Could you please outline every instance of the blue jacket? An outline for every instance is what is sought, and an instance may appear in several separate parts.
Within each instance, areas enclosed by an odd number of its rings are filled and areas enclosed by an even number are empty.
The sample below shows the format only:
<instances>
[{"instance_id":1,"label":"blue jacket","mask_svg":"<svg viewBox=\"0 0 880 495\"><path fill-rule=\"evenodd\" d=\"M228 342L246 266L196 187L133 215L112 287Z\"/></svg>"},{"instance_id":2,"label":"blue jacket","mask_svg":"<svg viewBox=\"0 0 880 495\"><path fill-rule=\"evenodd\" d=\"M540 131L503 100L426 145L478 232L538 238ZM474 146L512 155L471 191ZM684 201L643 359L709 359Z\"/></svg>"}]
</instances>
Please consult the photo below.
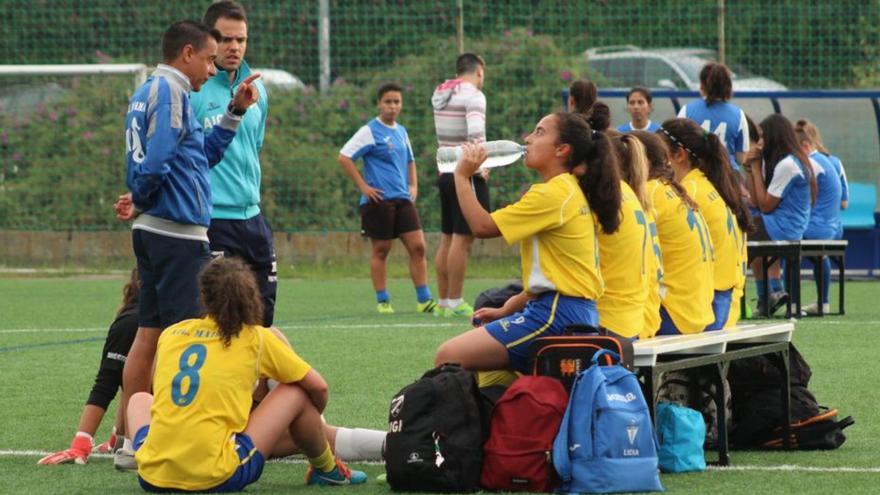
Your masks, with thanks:
<instances>
[{"instance_id":1,"label":"blue jacket","mask_svg":"<svg viewBox=\"0 0 880 495\"><path fill-rule=\"evenodd\" d=\"M209 167L217 163L234 137L239 119L228 113L222 118L217 130L206 139L202 127L194 117L189 99L191 84L185 75L171 66L160 64L151 76L134 94L130 101L125 123L127 177L126 181L136 208L145 214L185 225L209 226L211 215L211 196L208 180Z\"/></svg>"},{"instance_id":2,"label":"blue jacket","mask_svg":"<svg viewBox=\"0 0 880 495\"><path fill-rule=\"evenodd\" d=\"M268 107L268 96L265 88L258 79L255 83L260 93L257 103L249 108L242 121L234 138L220 161L210 172L210 180L213 202L212 218L244 220L259 214L261 174L259 154L263 144ZM218 68L218 74L204 84L200 91L190 95L194 114L208 136L220 121L238 85L253 72L244 60L238 70L234 81L230 84L229 73Z\"/></svg>"}]
</instances>

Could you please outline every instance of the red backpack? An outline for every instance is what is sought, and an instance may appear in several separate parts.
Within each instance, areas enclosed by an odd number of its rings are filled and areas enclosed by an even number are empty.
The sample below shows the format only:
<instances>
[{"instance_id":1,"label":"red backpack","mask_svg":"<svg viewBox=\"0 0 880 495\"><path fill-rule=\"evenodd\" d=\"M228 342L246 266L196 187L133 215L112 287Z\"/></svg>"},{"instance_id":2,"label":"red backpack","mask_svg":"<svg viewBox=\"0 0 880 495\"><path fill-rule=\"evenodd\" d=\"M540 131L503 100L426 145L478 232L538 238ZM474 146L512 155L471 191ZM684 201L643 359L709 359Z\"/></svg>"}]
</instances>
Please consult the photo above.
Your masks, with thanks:
<instances>
[{"instance_id":1,"label":"red backpack","mask_svg":"<svg viewBox=\"0 0 880 495\"><path fill-rule=\"evenodd\" d=\"M481 483L484 488L491 490L538 492L551 492L559 483L551 458L552 447L564 415L569 396L562 384L554 378L535 376L525 376L516 380L497 402L492 413L490 435L484 446L484 456Z\"/></svg>"}]
</instances>

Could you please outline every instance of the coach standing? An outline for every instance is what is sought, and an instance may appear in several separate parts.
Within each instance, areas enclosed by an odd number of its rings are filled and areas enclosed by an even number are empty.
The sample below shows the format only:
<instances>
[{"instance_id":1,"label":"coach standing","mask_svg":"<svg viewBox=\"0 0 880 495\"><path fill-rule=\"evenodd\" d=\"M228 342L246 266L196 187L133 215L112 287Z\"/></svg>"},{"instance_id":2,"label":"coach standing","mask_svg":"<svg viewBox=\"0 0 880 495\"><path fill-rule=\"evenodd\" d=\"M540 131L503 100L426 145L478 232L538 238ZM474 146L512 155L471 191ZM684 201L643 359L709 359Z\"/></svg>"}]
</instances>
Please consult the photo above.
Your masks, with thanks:
<instances>
[{"instance_id":1,"label":"coach standing","mask_svg":"<svg viewBox=\"0 0 880 495\"><path fill-rule=\"evenodd\" d=\"M484 142L486 138L485 126L486 118L486 98L482 91L485 63L481 56L466 52L458 57L456 63L456 77L446 81L436 88L432 97L435 127L439 146L457 146L470 142ZM467 261L474 238L459 206L452 172L440 175L438 183L440 196L441 216L441 242L435 258L439 298L435 316L458 316L471 317L474 309L462 297ZM470 179L480 205L486 210L490 210L488 186L484 176L477 174Z\"/></svg>"},{"instance_id":2,"label":"coach standing","mask_svg":"<svg viewBox=\"0 0 880 495\"><path fill-rule=\"evenodd\" d=\"M132 238L141 285L138 332L127 358L123 373L123 401L127 402L133 393L150 390L151 368L162 329L179 321L201 316L197 275L209 258L208 231L211 215L211 193L208 181L209 167L220 161L248 108L257 101L258 92L253 82L260 74L255 74L242 81L211 134L206 137L201 125L195 118L189 96L190 91L198 92L206 81L216 74L215 61L220 34L212 29L195 21L180 21L171 25L163 36L162 47L164 61L132 96L126 116L125 129L128 194L122 196L114 206L120 221L133 219Z\"/></svg>"},{"instance_id":3,"label":"coach standing","mask_svg":"<svg viewBox=\"0 0 880 495\"><path fill-rule=\"evenodd\" d=\"M210 180L213 208L208 235L212 256L234 256L242 258L253 270L259 285L263 302L263 326L273 325L277 286L277 274L272 232L260 209L261 168L259 154L263 144L268 107L267 91L259 80L253 84L259 93L257 103L243 117L237 133L222 159L210 172ZM201 91L192 94L191 98L194 114L209 136L220 121L236 87L251 75L251 69L244 60L248 38L248 27L245 9L235 2L223 0L212 4L204 14L203 23L221 33L216 60L217 74L206 82Z\"/></svg>"}]
</instances>

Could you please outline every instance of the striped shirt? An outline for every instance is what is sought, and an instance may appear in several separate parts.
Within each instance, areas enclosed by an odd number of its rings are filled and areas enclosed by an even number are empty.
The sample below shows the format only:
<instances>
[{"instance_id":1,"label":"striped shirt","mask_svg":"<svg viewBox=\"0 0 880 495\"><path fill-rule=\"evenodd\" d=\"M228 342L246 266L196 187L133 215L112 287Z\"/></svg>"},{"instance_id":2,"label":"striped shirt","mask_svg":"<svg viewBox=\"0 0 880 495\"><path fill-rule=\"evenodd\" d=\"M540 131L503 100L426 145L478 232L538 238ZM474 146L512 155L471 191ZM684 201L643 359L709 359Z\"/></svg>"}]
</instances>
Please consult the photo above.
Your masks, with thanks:
<instances>
[{"instance_id":1,"label":"striped shirt","mask_svg":"<svg viewBox=\"0 0 880 495\"><path fill-rule=\"evenodd\" d=\"M435 125L439 146L457 146L470 141L484 142L486 138L485 128L486 114L486 99L482 91L472 84L460 79L452 79L446 81L435 89L432 99Z\"/></svg>"}]
</instances>

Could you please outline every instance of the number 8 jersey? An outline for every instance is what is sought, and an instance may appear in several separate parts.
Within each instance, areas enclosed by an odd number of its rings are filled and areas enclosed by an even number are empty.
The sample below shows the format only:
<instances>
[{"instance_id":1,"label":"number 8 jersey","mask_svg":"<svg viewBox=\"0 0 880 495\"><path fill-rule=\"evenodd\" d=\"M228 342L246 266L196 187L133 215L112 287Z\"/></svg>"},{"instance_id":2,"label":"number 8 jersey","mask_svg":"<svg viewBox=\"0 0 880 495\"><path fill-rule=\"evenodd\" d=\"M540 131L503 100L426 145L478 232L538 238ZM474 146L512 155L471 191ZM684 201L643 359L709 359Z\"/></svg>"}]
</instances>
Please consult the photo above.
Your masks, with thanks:
<instances>
[{"instance_id":1,"label":"number 8 jersey","mask_svg":"<svg viewBox=\"0 0 880 495\"><path fill-rule=\"evenodd\" d=\"M154 486L173 486L188 490L201 490L213 487L230 477L241 462L236 452L233 434L245 431L251 407L253 386L259 377L270 377L282 383L297 382L304 378L311 367L286 344L269 330L258 326L245 326L238 337L232 339L228 347L224 346L216 323L210 318L185 320L164 330L158 342L156 367L153 381L154 393L150 429L145 442L136 454L139 475Z\"/></svg>"}]
</instances>

